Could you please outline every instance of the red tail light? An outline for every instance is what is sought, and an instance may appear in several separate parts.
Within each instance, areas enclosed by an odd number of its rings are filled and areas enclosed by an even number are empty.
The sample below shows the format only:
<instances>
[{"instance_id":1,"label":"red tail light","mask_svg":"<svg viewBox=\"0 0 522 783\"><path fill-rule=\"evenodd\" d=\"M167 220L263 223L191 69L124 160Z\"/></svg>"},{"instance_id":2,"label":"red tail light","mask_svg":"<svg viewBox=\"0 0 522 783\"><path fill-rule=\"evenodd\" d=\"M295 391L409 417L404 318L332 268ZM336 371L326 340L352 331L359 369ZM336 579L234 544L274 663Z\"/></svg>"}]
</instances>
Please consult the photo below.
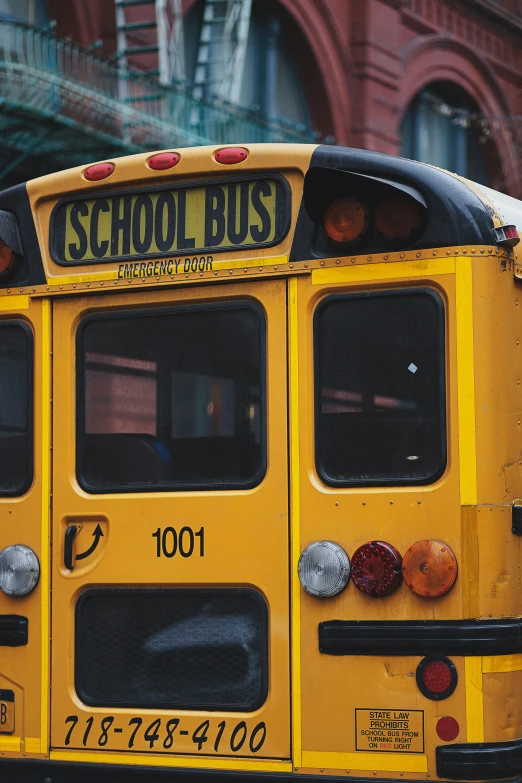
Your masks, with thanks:
<instances>
[{"instance_id":1,"label":"red tail light","mask_svg":"<svg viewBox=\"0 0 522 783\"><path fill-rule=\"evenodd\" d=\"M354 583L365 594L375 597L381 597L391 594L399 585L402 578L402 559L397 549L388 543L379 541L371 541L358 548L351 559L352 569L351 575Z\"/></svg>"},{"instance_id":2,"label":"red tail light","mask_svg":"<svg viewBox=\"0 0 522 783\"><path fill-rule=\"evenodd\" d=\"M180 160L180 155L177 153L165 152L167 153L160 153L152 156L147 162L149 167L154 170L164 170L169 169L177 165Z\"/></svg>"},{"instance_id":3,"label":"red tail light","mask_svg":"<svg viewBox=\"0 0 522 783\"><path fill-rule=\"evenodd\" d=\"M19 257L6 243L0 240L0 277L3 277L13 270L18 261Z\"/></svg>"},{"instance_id":4,"label":"red tail light","mask_svg":"<svg viewBox=\"0 0 522 783\"><path fill-rule=\"evenodd\" d=\"M91 166L86 169L83 174L85 178L90 181L96 181L104 179L108 177L113 173L115 166L113 163L99 163Z\"/></svg>"},{"instance_id":5,"label":"red tail light","mask_svg":"<svg viewBox=\"0 0 522 783\"><path fill-rule=\"evenodd\" d=\"M224 148L217 151L214 156L216 161L222 164L236 164L241 162L247 158L248 153L246 149L238 147L232 147L228 148Z\"/></svg>"},{"instance_id":6,"label":"red tail light","mask_svg":"<svg viewBox=\"0 0 522 783\"><path fill-rule=\"evenodd\" d=\"M450 696L454 691L456 687L458 678L456 668L450 660L444 657L430 657L423 659L417 668L416 677L417 684L423 695L433 700L441 700Z\"/></svg>"}]
</instances>

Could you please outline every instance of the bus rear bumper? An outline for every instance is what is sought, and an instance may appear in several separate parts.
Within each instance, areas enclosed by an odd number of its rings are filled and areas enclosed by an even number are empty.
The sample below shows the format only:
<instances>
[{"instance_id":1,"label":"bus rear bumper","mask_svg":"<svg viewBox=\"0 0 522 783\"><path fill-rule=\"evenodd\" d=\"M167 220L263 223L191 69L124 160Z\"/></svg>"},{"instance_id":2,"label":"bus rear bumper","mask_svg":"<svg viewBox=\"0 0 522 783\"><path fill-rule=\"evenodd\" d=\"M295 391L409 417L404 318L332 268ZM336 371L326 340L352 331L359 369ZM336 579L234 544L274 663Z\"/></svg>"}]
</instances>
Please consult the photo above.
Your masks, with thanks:
<instances>
[{"instance_id":1,"label":"bus rear bumper","mask_svg":"<svg viewBox=\"0 0 522 783\"><path fill-rule=\"evenodd\" d=\"M7 783L295 783L368 783L368 778L330 776L326 774L308 774L213 770L131 765L107 764L5 758L0 760L0 781ZM510 770L501 777L494 771L498 769L507 770L505 766L492 767L493 759L485 759L486 766L481 766L484 761L476 759L473 769L461 765L458 777L447 774L443 775L453 780L469 779L494 781L496 783L522 783L521 767L518 768L519 775ZM372 777L373 783L405 783L407 778ZM502 745L514 745L519 743L501 743L488 748L493 752L493 748ZM430 781L415 780L415 783L433 783L433 776ZM448 748L461 748L466 746L448 746Z\"/></svg>"},{"instance_id":2,"label":"bus rear bumper","mask_svg":"<svg viewBox=\"0 0 522 783\"><path fill-rule=\"evenodd\" d=\"M467 780L494 781L512 778L522 773L522 739L511 741L494 743L466 743L441 746L436 748L437 773L440 777L458 781Z\"/></svg>"}]
</instances>

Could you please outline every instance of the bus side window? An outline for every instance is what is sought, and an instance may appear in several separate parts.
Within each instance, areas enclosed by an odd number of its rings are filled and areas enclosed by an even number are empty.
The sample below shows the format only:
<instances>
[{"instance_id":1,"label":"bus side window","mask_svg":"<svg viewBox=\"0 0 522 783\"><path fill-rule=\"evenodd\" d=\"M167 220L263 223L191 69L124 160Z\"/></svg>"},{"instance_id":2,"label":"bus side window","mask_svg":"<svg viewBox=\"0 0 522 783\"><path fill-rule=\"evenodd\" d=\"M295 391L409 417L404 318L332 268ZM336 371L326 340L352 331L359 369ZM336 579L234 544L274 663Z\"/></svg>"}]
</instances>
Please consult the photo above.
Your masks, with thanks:
<instances>
[{"instance_id":1,"label":"bus side window","mask_svg":"<svg viewBox=\"0 0 522 783\"><path fill-rule=\"evenodd\" d=\"M342 486L430 484L444 472L446 461L444 350L444 311L441 299L435 292L426 290L406 290L398 292L331 296L322 302L315 315L315 356L316 464L321 478L328 484Z\"/></svg>"},{"instance_id":2,"label":"bus side window","mask_svg":"<svg viewBox=\"0 0 522 783\"><path fill-rule=\"evenodd\" d=\"M18 496L24 494L32 483L32 337L28 327L23 323L0 322L0 496Z\"/></svg>"}]
</instances>

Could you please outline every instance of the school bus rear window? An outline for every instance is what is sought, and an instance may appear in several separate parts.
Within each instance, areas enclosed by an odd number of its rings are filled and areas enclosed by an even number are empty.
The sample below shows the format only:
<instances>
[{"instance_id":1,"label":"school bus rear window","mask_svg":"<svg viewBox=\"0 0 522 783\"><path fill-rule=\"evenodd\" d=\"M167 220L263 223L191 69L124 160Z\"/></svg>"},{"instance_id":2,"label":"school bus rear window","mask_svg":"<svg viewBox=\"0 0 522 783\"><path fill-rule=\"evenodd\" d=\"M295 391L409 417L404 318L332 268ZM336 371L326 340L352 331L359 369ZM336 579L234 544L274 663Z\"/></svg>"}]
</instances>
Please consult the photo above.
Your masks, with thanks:
<instances>
[{"instance_id":1,"label":"school bus rear window","mask_svg":"<svg viewBox=\"0 0 522 783\"><path fill-rule=\"evenodd\" d=\"M251 487L260 481L265 471L264 352L264 316L256 307L246 304L130 313L114 316L93 317L83 322L78 335L78 354L79 360L77 466L78 479L85 490L93 492L198 488Z\"/></svg>"},{"instance_id":2,"label":"school bus rear window","mask_svg":"<svg viewBox=\"0 0 522 783\"><path fill-rule=\"evenodd\" d=\"M32 404L31 386L32 372L31 366L32 342L29 330L23 324L0 323L0 496L13 496L23 494L30 486L32 479L32 418L31 414Z\"/></svg>"},{"instance_id":3,"label":"school bus rear window","mask_svg":"<svg viewBox=\"0 0 522 783\"><path fill-rule=\"evenodd\" d=\"M444 314L442 302L434 291L411 291L330 297L318 309L315 320L316 376L316 459L318 472L326 483L336 485L407 484L428 484L443 474L446 460L444 397Z\"/></svg>"}]
</instances>

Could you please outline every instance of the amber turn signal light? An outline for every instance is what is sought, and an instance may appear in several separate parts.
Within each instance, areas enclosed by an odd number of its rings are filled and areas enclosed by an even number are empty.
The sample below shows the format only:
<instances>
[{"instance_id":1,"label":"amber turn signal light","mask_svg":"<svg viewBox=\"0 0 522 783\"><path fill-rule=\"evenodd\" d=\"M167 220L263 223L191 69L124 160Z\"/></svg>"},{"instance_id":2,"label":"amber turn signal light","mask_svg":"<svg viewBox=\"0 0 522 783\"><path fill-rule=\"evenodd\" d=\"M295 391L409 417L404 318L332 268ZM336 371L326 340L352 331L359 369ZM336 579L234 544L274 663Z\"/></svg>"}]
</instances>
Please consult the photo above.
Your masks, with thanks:
<instances>
[{"instance_id":1,"label":"amber turn signal light","mask_svg":"<svg viewBox=\"0 0 522 783\"><path fill-rule=\"evenodd\" d=\"M357 199L353 197L344 197L335 200L331 203L326 211L324 219L324 224L325 230L330 239L338 244L346 244L353 243L364 235L367 229L368 223L368 212L365 205Z\"/></svg>"},{"instance_id":2,"label":"amber turn signal light","mask_svg":"<svg viewBox=\"0 0 522 783\"><path fill-rule=\"evenodd\" d=\"M425 540L414 543L403 556L402 568L404 579L410 589L419 596L433 598L441 596L448 592L455 582L457 574L457 561L451 549L445 544L436 540Z\"/></svg>"},{"instance_id":3,"label":"amber turn signal light","mask_svg":"<svg viewBox=\"0 0 522 783\"><path fill-rule=\"evenodd\" d=\"M0 277L3 277L9 274L17 264L19 257L6 243L0 240Z\"/></svg>"}]
</instances>

